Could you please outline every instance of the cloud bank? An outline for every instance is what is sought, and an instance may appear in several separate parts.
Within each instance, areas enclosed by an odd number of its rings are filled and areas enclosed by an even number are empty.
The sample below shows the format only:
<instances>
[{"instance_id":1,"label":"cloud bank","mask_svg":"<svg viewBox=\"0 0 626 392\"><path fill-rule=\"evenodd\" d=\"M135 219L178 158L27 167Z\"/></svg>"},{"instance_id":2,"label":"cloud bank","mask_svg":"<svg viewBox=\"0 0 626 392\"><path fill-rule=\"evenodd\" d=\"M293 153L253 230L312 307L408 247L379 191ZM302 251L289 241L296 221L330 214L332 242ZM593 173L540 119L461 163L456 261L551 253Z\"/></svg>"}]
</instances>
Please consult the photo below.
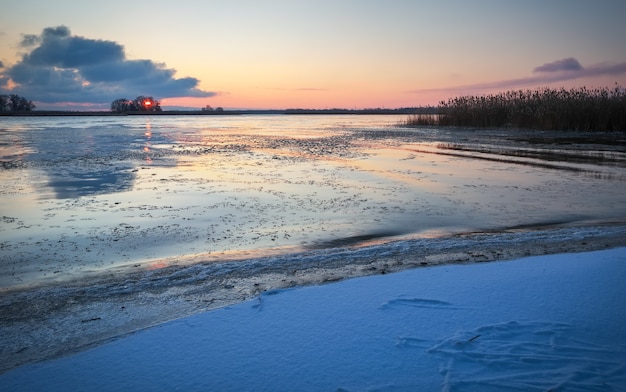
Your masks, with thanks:
<instances>
[{"instance_id":1,"label":"cloud bank","mask_svg":"<svg viewBox=\"0 0 626 392\"><path fill-rule=\"evenodd\" d=\"M557 60L553 62L544 64L544 65L537 67L532 71L535 73L548 72L571 71L580 71L584 69L576 58L564 58L566 59Z\"/></svg>"},{"instance_id":2,"label":"cloud bank","mask_svg":"<svg viewBox=\"0 0 626 392\"><path fill-rule=\"evenodd\" d=\"M53 103L67 102L82 103L108 103L120 97L132 98L138 95L150 95L159 98L186 97L211 97L217 93L202 90L198 88L199 80L193 77L175 78L176 70L148 59L132 60L126 58L124 47L116 42L88 38L72 35L70 29L65 26L45 28L40 35L24 35L19 47L27 51L18 63L8 67L0 67L0 94L16 93L34 101ZM16 85L9 91L9 79Z\"/></svg>"},{"instance_id":3,"label":"cloud bank","mask_svg":"<svg viewBox=\"0 0 626 392\"><path fill-rule=\"evenodd\" d=\"M476 91L485 90L518 88L523 87L532 87L546 85L551 83L574 80L588 77L615 76L626 74L626 62L611 64L601 63L587 67L583 67L577 59L571 57L558 60L538 66L533 69L533 75L527 77L491 82L450 87L439 89L429 89L413 90L409 93L442 92L446 92L474 90Z\"/></svg>"}]
</instances>

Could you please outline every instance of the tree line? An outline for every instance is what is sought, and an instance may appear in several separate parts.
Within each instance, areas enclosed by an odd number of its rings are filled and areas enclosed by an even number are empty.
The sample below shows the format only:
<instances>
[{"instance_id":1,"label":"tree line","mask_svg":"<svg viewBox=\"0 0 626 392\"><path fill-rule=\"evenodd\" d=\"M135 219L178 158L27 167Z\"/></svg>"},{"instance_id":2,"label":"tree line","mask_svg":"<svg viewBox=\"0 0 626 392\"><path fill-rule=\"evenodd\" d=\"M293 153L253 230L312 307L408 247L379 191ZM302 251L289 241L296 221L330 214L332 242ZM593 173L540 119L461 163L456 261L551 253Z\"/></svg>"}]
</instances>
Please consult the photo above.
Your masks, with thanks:
<instances>
[{"instance_id":1,"label":"tree line","mask_svg":"<svg viewBox=\"0 0 626 392\"><path fill-rule=\"evenodd\" d=\"M111 111L117 113L132 112L136 111L141 112L141 111L150 112L158 112L162 111L159 101L155 99L151 96L139 96L133 100L129 100L125 98L121 98L114 100L111 104Z\"/></svg>"},{"instance_id":2,"label":"tree line","mask_svg":"<svg viewBox=\"0 0 626 392\"><path fill-rule=\"evenodd\" d=\"M32 111L36 108L35 104L31 101L21 96L14 94L8 95L0 95L0 112L28 112Z\"/></svg>"}]
</instances>

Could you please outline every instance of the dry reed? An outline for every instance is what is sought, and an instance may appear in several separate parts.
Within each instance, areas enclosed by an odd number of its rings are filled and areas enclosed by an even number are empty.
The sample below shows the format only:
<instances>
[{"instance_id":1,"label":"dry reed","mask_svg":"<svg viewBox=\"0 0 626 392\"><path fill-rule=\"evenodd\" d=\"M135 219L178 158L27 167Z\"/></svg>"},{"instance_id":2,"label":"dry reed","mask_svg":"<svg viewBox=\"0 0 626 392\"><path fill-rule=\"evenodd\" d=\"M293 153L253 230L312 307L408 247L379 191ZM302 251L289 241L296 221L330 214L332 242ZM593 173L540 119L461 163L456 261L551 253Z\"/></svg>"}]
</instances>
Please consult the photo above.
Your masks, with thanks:
<instances>
[{"instance_id":1,"label":"dry reed","mask_svg":"<svg viewBox=\"0 0 626 392\"><path fill-rule=\"evenodd\" d=\"M424 114L414 114L407 120L406 125L432 125L478 127L503 127L551 130L598 131L626 131L626 90L617 85L614 89L603 88L589 89L584 87L567 90L563 88L559 89L544 88L532 90L518 90L482 96L462 96L440 102L436 115Z\"/></svg>"}]
</instances>

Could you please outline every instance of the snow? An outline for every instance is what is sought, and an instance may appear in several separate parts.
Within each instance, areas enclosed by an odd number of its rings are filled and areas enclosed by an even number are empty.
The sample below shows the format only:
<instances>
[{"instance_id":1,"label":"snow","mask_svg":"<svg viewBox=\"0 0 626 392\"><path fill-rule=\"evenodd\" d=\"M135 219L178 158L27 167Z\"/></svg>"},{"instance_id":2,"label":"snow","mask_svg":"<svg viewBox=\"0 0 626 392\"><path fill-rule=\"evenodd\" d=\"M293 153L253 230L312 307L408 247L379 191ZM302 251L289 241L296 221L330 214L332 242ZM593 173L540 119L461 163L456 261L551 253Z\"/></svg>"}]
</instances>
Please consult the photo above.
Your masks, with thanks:
<instances>
[{"instance_id":1,"label":"snow","mask_svg":"<svg viewBox=\"0 0 626 392\"><path fill-rule=\"evenodd\" d=\"M529 257L516 260L473 264L444 265L408 270L396 273L356 278L329 284L265 292L255 300L171 321L66 357L23 366L0 375L0 391L57 391L80 390L105 391L170 391L174 390L253 391L492 391L511 390L626 391L626 247L592 252Z\"/></svg>"}]
</instances>

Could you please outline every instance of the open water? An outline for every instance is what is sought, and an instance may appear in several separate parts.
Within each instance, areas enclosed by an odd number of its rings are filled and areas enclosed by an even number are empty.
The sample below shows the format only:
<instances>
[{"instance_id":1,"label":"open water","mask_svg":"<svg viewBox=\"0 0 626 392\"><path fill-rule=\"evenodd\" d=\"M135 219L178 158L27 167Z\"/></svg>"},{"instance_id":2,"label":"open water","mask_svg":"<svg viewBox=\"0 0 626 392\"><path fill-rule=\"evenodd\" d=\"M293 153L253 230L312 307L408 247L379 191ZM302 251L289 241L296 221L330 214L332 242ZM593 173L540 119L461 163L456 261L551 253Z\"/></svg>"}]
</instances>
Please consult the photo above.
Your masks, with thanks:
<instances>
[{"instance_id":1,"label":"open water","mask_svg":"<svg viewBox=\"0 0 626 392\"><path fill-rule=\"evenodd\" d=\"M0 289L47 284L75 277L204 261L221 261L350 246L373 246L406 239L440 237L469 232L494 232L626 221L626 142L623 135L548 134L538 131L452 129L431 127L409 128L398 126L405 116L285 115L243 115L233 116L24 117L0 117Z\"/></svg>"}]
</instances>

